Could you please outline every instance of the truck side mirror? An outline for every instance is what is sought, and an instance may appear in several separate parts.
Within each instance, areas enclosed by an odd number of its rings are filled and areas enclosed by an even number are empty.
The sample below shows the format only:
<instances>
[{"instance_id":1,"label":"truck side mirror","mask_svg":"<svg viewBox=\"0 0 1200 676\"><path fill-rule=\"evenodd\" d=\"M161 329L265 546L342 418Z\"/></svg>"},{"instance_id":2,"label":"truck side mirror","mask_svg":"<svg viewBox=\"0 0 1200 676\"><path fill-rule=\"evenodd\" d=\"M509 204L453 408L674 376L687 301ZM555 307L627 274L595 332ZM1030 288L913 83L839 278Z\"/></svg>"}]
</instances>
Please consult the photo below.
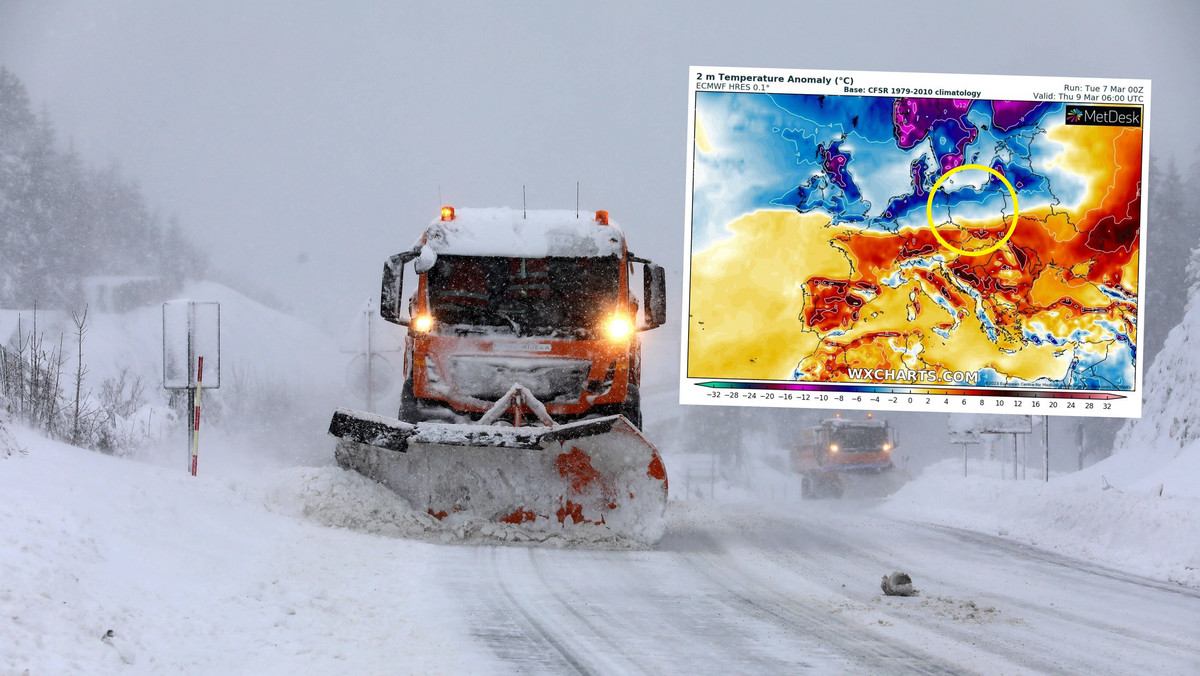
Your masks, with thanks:
<instances>
[{"instance_id":1,"label":"truck side mirror","mask_svg":"<svg viewBox=\"0 0 1200 676\"><path fill-rule=\"evenodd\" d=\"M403 270L406 263L419 255L419 251L409 251L391 256L384 264L380 302L380 314L383 319L392 323L407 326L409 322L407 317L401 317Z\"/></svg>"},{"instance_id":2,"label":"truck side mirror","mask_svg":"<svg viewBox=\"0 0 1200 676\"><path fill-rule=\"evenodd\" d=\"M647 263L644 268L643 279L643 294L645 309L646 328L654 328L666 324L666 296L665 273L663 267L652 263Z\"/></svg>"}]
</instances>

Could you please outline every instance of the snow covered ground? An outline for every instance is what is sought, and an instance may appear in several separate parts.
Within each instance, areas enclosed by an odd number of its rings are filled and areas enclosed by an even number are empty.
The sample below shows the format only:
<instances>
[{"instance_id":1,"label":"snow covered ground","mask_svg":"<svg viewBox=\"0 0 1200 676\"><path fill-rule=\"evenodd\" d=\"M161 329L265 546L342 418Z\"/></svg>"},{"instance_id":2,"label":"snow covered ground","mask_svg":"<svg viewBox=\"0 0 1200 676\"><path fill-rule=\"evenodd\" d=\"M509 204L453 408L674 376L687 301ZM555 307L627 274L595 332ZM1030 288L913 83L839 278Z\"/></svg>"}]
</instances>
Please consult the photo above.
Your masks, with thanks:
<instances>
[{"instance_id":1,"label":"snow covered ground","mask_svg":"<svg viewBox=\"0 0 1200 676\"><path fill-rule=\"evenodd\" d=\"M0 552L0 673L63 674L148 673L465 673L482 658L429 561L435 545L323 526L321 513L298 519L295 511L304 487L320 485L300 470L266 473L247 480L215 476L191 478L183 472L75 449L17 429L17 439L28 451L0 461ZM336 507L343 512L358 511L360 527L388 499L385 491L361 478L338 471L344 481L358 481L357 504Z\"/></svg>"},{"instance_id":2,"label":"snow covered ground","mask_svg":"<svg viewBox=\"0 0 1200 676\"><path fill-rule=\"evenodd\" d=\"M1200 587L1200 498L1159 493L1154 489L1104 489L1098 475L1094 482L1072 475L1053 477L1050 483L1034 480L1002 480L1000 463L973 460L969 465L971 476L963 478L961 459L950 459L933 465L879 508L882 513L923 522L942 524L996 535L1161 580ZM1088 474L1106 471L1101 466Z\"/></svg>"},{"instance_id":3,"label":"snow covered ground","mask_svg":"<svg viewBox=\"0 0 1200 676\"><path fill-rule=\"evenodd\" d=\"M194 479L181 470L74 449L16 429L22 452L0 461L0 671L37 674L556 673L1153 673L1188 674L1200 669L1200 591L1140 578L993 536L895 519L873 501L672 502L664 539L648 550L446 543L410 538L411 515L395 497L363 478L331 467L243 466L237 446L212 440L205 473ZM898 569L910 572L921 595L910 598L883 597L879 577Z\"/></svg>"},{"instance_id":4,"label":"snow covered ground","mask_svg":"<svg viewBox=\"0 0 1200 676\"><path fill-rule=\"evenodd\" d=\"M664 452L672 493L665 537L654 546L618 546L583 538L554 538L537 546L497 544L506 534L471 532L465 540L447 535L380 486L332 466L332 442L322 430L334 403L347 404L333 343L220 288L197 288L192 297L223 300L226 365L260 369L264 380L285 384L288 405L266 412L268 425L254 429L263 397L227 395L222 421L203 430L199 478L183 473L184 444L175 429L124 460L69 447L10 424L19 451L0 461L0 674L451 673L900 673L1200 673L1200 442L1191 437L1190 413L1200 392L1178 384L1169 394L1151 373L1146 418L1124 431L1118 454L1082 472L1058 475L1050 482L1001 480L999 466L972 459L972 476L963 478L959 458L932 465L887 500L801 501L781 451L754 453L730 468L702 448ZM104 364L132 362L151 383L158 375L157 307L123 316L97 316L91 349ZM894 570L910 572L921 595L911 598L882 597L878 579ZM670 377L645 387L648 422L669 415ZM1196 373L1183 336L1172 336L1164 368Z\"/></svg>"}]
</instances>

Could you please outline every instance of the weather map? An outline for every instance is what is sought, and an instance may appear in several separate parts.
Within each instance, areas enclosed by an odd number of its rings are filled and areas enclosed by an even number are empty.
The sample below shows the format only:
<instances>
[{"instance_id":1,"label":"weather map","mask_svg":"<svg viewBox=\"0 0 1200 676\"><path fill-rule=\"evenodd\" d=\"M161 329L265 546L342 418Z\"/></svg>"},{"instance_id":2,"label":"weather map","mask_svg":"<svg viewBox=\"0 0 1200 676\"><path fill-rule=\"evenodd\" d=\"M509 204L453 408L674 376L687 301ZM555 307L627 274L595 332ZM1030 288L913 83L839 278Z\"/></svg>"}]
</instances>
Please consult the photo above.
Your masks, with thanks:
<instances>
[{"instance_id":1,"label":"weather map","mask_svg":"<svg viewBox=\"0 0 1200 676\"><path fill-rule=\"evenodd\" d=\"M1149 87L1149 81L696 68L691 72L688 234L681 400L687 403L779 403L782 398L834 406L892 409L926 402L931 410L957 410L968 404L988 413L1140 414L1138 342Z\"/></svg>"}]
</instances>

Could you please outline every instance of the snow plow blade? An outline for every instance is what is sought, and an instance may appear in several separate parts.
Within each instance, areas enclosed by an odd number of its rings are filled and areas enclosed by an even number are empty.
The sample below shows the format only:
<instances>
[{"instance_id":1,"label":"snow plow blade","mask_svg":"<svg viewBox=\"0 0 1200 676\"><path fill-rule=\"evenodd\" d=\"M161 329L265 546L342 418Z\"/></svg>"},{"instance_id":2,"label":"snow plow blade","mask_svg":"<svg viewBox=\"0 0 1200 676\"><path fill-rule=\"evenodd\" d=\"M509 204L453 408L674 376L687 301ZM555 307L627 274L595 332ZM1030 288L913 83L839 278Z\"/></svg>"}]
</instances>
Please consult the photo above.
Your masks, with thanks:
<instances>
[{"instance_id":1,"label":"snow plow blade","mask_svg":"<svg viewBox=\"0 0 1200 676\"><path fill-rule=\"evenodd\" d=\"M623 416L617 415L559 425L514 427L426 422L413 424L374 414L339 408L331 421L329 433L340 439L335 453L338 464L384 484L409 502L413 509L428 513L450 528L479 521L508 525L535 536L546 536L572 529L590 529L591 538L617 536L651 544L661 536L667 496L666 472L656 448Z\"/></svg>"},{"instance_id":2,"label":"snow plow blade","mask_svg":"<svg viewBox=\"0 0 1200 676\"><path fill-rule=\"evenodd\" d=\"M846 471L838 473L838 497L849 499L882 499L894 493L904 486L911 478L907 472L894 466L879 471L861 472Z\"/></svg>"}]
</instances>

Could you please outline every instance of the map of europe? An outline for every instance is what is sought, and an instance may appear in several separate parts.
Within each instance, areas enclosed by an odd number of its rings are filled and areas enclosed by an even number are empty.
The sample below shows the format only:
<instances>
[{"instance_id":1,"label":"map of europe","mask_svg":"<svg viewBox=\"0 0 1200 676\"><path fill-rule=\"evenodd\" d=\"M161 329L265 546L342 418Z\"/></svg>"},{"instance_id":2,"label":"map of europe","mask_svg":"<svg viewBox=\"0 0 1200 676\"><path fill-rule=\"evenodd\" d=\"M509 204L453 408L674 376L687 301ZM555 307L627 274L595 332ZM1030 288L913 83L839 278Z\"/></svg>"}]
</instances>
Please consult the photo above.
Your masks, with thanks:
<instances>
[{"instance_id":1,"label":"map of europe","mask_svg":"<svg viewBox=\"0 0 1200 676\"><path fill-rule=\"evenodd\" d=\"M1132 390L1135 384L1143 133L1140 125L1081 124L1079 107L1063 102L696 92L687 376L701 378L1059 388L1089 390Z\"/></svg>"}]
</instances>

